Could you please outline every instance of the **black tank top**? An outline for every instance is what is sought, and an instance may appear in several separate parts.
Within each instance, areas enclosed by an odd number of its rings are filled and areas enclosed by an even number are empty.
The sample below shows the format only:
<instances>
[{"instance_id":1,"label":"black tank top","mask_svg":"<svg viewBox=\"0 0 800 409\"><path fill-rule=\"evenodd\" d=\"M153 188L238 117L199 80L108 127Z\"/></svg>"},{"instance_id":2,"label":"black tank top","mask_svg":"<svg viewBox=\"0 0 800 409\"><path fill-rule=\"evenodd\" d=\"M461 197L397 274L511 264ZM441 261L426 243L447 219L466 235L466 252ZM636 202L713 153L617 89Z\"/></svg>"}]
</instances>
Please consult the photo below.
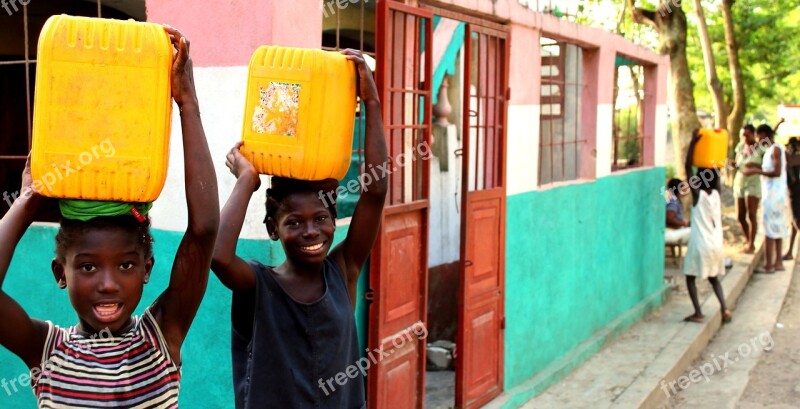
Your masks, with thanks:
<instances>
[{"instance_id":1,"label":"black tank top","mask_svg":"<svg viewBox=\"0 0 800 409\"><path fill-rule=\"evenodd\" d=\"M269 268L256 261L249 262L256 275L256 289L250 293L234 293L232 304L232 358L236 409L269 408L306 409L310 408L357 409L365 408L364 376L360 370L347 369L359 362L360 354L353 312L343 274L337 264L329 256L324 262L325 293L320 299L310 304L300 303L290 297L278 283Z\"/></svg>"}]
</instances>

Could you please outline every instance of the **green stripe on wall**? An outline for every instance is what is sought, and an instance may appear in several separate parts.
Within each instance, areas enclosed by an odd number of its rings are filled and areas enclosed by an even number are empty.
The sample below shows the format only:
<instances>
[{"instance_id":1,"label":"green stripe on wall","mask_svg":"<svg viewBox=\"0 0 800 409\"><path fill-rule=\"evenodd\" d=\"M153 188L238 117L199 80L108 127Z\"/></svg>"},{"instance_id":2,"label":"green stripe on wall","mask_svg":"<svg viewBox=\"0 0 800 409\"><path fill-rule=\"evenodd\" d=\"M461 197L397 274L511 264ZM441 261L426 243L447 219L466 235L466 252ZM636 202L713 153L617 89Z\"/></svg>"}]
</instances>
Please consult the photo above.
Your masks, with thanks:
<instances>
[{"instance_id":1,"label":"green stripe on wall","mask_svg":"<svg viewBox=\"0 0 800 409\"><path fill-rule=\"evenodd\" d=\"M596 181L510 196L507 201L505 374L505 390L509 390L537 374L549 364L563 356L610 322L662 288L664 257L663 252L665 205L661 190L665 182L665 168L654 168L601 178Z\"/></svg>"}]
</instances>

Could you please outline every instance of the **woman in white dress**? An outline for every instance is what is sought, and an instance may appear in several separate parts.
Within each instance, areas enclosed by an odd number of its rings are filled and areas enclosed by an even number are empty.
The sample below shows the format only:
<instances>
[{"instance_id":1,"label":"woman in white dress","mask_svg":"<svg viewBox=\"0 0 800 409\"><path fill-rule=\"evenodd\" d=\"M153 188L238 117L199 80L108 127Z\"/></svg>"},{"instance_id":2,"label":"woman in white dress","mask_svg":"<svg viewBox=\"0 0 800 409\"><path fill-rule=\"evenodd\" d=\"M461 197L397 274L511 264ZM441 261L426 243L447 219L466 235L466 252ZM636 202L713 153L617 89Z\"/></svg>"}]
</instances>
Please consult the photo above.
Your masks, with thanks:
<instances>
[{"instance_id":1,"label":"woman in white dress","mask_svg":"<svg viewBox=\"0 0 800 409\"><path fill-rule=\"evenodd\" d=\"M756 132L760 146L766 148L761 165L755 164L749 164L742 172L746 174L761 174L763 221L765 233L765 241L766 251L764 268L755 270L758 273L772 273L785 270L782 261L782 239L787 238L789 233L787 215L787 177L785 163L785 154L783 145L773 142L774 131L769 125L762 125L757 128Z\"/></svg>"},{"instance_id":2,"label":"woman in white dress","mask_svg":"<svg viewBox=\"0 0 800 409\"><path fill-rule=\"evenodd\" d=\"M695 311L683 320L694 322L703 322L705 318L701 310L696 285L696 278L708 278L720 303L723 322L731 321L732 313L726 307L723 290L718 277L725 274L723 233L721 215L721 202L719 190L719 184L721 169L712 168L698 168L693 177L692 163L695 147L701 136L695 129L687 154L685 164L693 199L693 206L691 214L691 232L683 267L683 272L686 277L687 287Z\"/></svg>"}]
</instances>

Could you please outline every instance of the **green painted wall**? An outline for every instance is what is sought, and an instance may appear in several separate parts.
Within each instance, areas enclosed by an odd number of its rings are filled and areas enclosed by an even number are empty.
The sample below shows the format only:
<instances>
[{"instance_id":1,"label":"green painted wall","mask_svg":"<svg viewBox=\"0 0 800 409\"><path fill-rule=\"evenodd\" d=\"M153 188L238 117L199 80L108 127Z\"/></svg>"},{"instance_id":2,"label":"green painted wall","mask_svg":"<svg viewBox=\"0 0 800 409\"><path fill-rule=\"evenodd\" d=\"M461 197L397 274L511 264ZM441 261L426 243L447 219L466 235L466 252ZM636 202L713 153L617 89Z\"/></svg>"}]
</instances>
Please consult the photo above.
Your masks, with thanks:
<instances>
[{"instance_id":1,"label":"green painted wall","mask_svg":"<svg viewBox=\"0 0 800 409\"><path fill-rule=\"evenodd\" d=\"M506 268L505 391L532 377L596 332L663 286L663 243L665 204L660 191L665 182L665 168L654 168L601 178L596 181L510 196L507 201Z\"/></svg>"},{"instance_id":2,"label":"green painted wall","mask_svg":"<svg viewBox=\"0 0 800 409\"><path fill-rule=\"evenodd\" d=\"M182 407L195 408L233 408L232 378L230 348L230 310L231 292L221 285L212 273L206 295L183 348L184 363L180 403ZM33 317L50 320L59 325L69 326L77 323L77 318L66 293L58 288L50 271L50 261L54 252L55 227L38 225L30 228L19 245L3 287ZM141 313L167 286L170 268L181 237L181 233L153 230L156 263L150 282L147 286L137 313ZM285 257L279 242L256 240L241 240L238 246L238 254L246 259L257 259L267 264L277 264ZM36 408L36 403L30 387L17 388L17 392L9 385L9 393L0 386L0 408ZM0 385L3 379L8 381L29 372L17 357L0 347ZM363 345L366 328L366 305L359 302L356 312L359 337ZM336 229L335 241L340 242L345 236L349 226L342 226ZM367 282L366 274L362 274L359 291L363 294L361 287Z\"/></svg>"}]
</instances>

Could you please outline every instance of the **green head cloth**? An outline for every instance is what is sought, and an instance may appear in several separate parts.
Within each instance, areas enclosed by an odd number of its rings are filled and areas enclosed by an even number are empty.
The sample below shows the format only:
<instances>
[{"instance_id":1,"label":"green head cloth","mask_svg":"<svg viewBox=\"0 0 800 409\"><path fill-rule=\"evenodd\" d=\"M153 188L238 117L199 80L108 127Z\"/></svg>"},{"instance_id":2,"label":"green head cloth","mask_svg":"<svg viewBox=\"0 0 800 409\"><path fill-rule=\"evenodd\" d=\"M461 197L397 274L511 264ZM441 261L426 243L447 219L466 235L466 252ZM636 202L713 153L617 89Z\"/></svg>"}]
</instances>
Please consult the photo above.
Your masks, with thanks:
<instances>
[{"instance_id":1,"label":"green head cloth","mask_svg":"<svg viewBox=\"0 0 800 409\"><path fill-rule=\"evenodd\" d=\"M60 200L59 205L62 216L67 219L86 221L96 217L102 217L106 216L110 217L128 215L136 217L143 223L144 217L152 207L152 203L138 203L116 202L81 200ZM136 212L131 210L135 208Z\"/></svg>"}]
</instances>

